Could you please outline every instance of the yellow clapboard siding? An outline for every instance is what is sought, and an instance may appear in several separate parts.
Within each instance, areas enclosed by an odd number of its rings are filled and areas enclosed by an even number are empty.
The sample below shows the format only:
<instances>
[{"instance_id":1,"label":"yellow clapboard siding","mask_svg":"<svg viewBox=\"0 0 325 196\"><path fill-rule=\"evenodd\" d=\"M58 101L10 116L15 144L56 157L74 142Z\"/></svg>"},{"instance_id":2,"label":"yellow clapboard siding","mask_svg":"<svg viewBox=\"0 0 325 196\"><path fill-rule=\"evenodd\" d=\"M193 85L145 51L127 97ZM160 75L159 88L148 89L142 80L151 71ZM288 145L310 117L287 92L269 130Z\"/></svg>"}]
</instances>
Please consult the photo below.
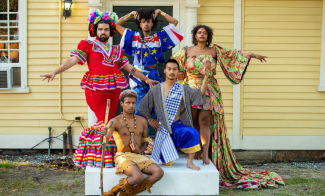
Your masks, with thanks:
<instances>
[{"instance_id":1,"label":"yellow clapboard siding","mask_svg":"<svg viewBox=\"0 0 325 196\"><path fill-rule=\"evenodd\" d=\"M58 51L59 49L59 44L49 44L45 45L39 44L34 44L32 45L30 44L27 46L27 50L30 51Z\"/></svg>"},{"instance_id":2,"label":"yellow clapboard siding","mask_svg":"<svg viewBox=\"0 0 325 196\"><path fill-rule=\"evenodd\" d=\"M199 4L203 7L203 6L207 6L209 7L213 6L220 7L233 7L234 5L234 1L232 0L222 0L224 1L218 0L212 0L214 1L208 0L199 0L198 3Z\"/></svg>"},{"instance_id":3,"label":"yellow clapboard siding","mask_svg":"<svg viewBox=\"0 0 325 196\"><path fill-rule=\"evenodd\" d=\"M66 132L67 127L59 127L54 124L52 126L50 125L45 126L41 127L1 127L0 130L0 134L8 134L6 133L10 132L10 134L48 134L48 127L51 126L51 134L56 135L62 134L65 130ZM71 131L73 135L79 135L83 130L82 126L78 127L75 125L73 125ZM45 139L47 135L45 135L44 138ZM28 146L29 148L33 146ZM77 144L72 144L75 145L79 145ZM60 138L62 139L62 135ZM86 124L86 120L85 123L83 122L85 124ZM59 141L60 143L60 140L56 140ZM36 145L36 140L35 143Z\"/></svg>"},{"instance_id":4,"label":"yellow clapboard siding","mask_svg":"<svg viewBox=\"0 0 325 196\"><path fill-rule=\"evenodd\" d=\"M52 30L50 31L44 31L38 30L40 31L35 31L29 30L28 33L28 38L31 37L45 37L58 38L59 36L59 31Z\"/></svg>"},{"instance_id":5,"label":"yellow clapboard siding","mask_svg":"<svg viewBox=\"0 0 325 196\"><path fill-rule=\"evenodd\" d=\"M294 7L263 7L265 6L259 7L252 7L246 6L245 9L245 14L249 15L250 14L261 14L266 15L270 14L277 15L322 15L322 9L321 7L311 8L306 7L300 8Z\"/></svg>"},{"instance_id":6,"label":"yellow clapboard siding","mask_svg":"<svg viewBox=\"0 0 325 196\"><path fill-rule=\"evenodd\" d=\"M263 135L269 136L276 135L289 136L293 135L302 136L321 136L325 135L325 133L324 129L318 128L312 128L314 129L307 128L286 128L288 129L282 128L244 128L245 135Z\"/></svg>"},{"instance_id":7,"label":"yellow clapboard siding","mask_svg":"<svg viewBox=\"0 0 325 196\"><path fill-rule=\"evenodd\" d=\"M249 28L254 29L258 28L259 29L263 28L264 29L296 29L294 30L307 29L317 30L321 29L321 27L322 23L320 22L267 22L263 21L265 22L245 22L245 28Z\"/></svg>"},{"instance_id":8,"label":"yellow clapboard siding","mask_svg":"<svg viewBox=\"0 0 325 196\"><path fill-rule=\"evenodd\" d=\"M244 119L251 120L292 120L310 120L317 121L325 119L325 114L309 114L301 113L297 114L287 113L246 113L244 117Z\"/></svg>"},{"instance_id":9,"label":"yellow clapboard siding","mask_svg":"<svg viewBox=\"0 0 325 196\"><path fill-rule=\"evenodd\" d=\"M255 37L246 36L244 41L246 42L244 43L279 43L283 44L288 43L298 43L296 42L303 43L319 43L321 39L321 37L263 37L253 36Z\"/></svg>"},{"instance_id":10,"label":"yellow clapboard siding","mask_svg":"<svg viewBox=\"0 0 325 196\"><path fill-rule=\"evenodd\" d=\"M307 7L316 8L322 7L322 1L314 1L310 0L306 1L287 1L283 0L277 1L266 1L257 0L253 1L245 1L245 6L254 7L263 7L261 6L270 7L295 7L300 8L298 7L304 8L309 8Z\"/></svg>"},{"instance_id":11,"label":"yellow clapboard siding","mask_svg":"<svg viewBox=\"0 0 325 196\"><path fill-rule=\"evenodd\" d=\"M243 127L246 128L250 127L254 128L261 127L266 128L270 127L279 128L307 128L309 127L309 123L308 121L296 120L244 120L244 123Z\"/></svg>"},{"instance_id":12,"label":"yellow clapboard siding","mask_svg":"<svg viewBox=\"0 0 325 196\"><path fill-rule=\"evenodd\" d=\"M245 35L250 36L265 36L267 37L272 36L270 37L278 36L289 37L298 36L302 37L317 36L321 36L321 30L298 30L300 31L294 30L276 29L267 29L269 30L263 29L246 29L245 31Z\"/></svg>"},{"instance_id":13,"label":"yellow clapboard siding","mask_svg":"<svg viewBox=\"0 0 325 196\"><path fill-rule=\"evenodd\" d=\"M250 93L246 92L244 95L244 98L261 99L274 99L293 100L325 100L325 98L322 94L314 92L306 93L290 92L278 93L266 92L262 92Z\"/></svg>"},{"instance_id":14,"label":"yellow clapboard siding","mask_svg":"<svg viewBox=\"0 0 325 196\"><path fill-rule=\"evenodd\" d=\"M58 99L59 95L58 93L48 93L50 92L43 93L39 92L35 92L30 94L24 95L26 94L20 94L16 95L14 99L17 100L21 99L30 100L49 100ZM79 90L78 88L78 92L71 92L71 91L63 93L62 96L63 99L82 100L84 100L85 96L83 90ZM3 94L0 98L0 100L13 100L13 98L11 94Z\"/></svg>"},{"instance_id":15,"label":"yellow clapboard siding","mask_svg":"<svg viewBox=\"0 0 325 196\"><path fill-rule=\"evenodd\" d=\"M223 16L215 15L197 15L197 21L211 22L216 23L214 22L222 23L226 23L233 22L234 20L234 16L232 15L221 15Z\"/></svg>"},{"instance_id":16,"label":"yellow clapboard siding","mask_svg":"<svg viewBox=\"0 0 325 196\"><path fill-rule=\"evenodd\" d=\"M198 8L198 13L200 13L202 15L232 15L233 17L234 11L233 7L226 7L210 6L202 6ZM217 17L219 16L215 16L213 17Z\"/></svg>"},{"instance_id":17,"label":"yellow clapboard siding","mask_svg":"<svg viewBox=\"0 0 325 196\"><path fill-rule=\"evenodd\" d=\"M246 21L258 21L279 22L297 22L295 21L308 22L310 21L315 22L321 22L322 20L322 19L321 15L312 15L308 16L296 15L249 15L245 16L245 18Z\"/></svg>"},{"instance_id":18,"label":"yellow clapboard siding","mask_svg":"<svg viewBox=\"0 0 325 196\"><path fill-rule=\"evenodd\" d=\"M258 43L252 44L246 44L245 42L245 48L250 51L253 50L270 50L268 51L276 50L280 50L284 51L288 50L293 51L299 51L303 49L303 50L308 51L312 50L313 51L319 51L320 47L321 47L320 43L318 44L302 44L298 43L292 44L262 44Z\"/></svg>"},{"instance_id":19,"label":"yellow clapboard siding","mask_svg":"<svg viewBox=\"0 0 325 196\"><path fill-rule=\"evenodd\" d=\"M250 106L246 105L242 108L244 108L244 113L311 113L315 114L320 113L325 113L325 111L319 111L321 110L319 106L315 106L305 107L307 106L301 107L295 107L283 106L279 107L275 106ZM325 108L324 106L323 108Z\"/></svg>"},{"instance_id":20,"label":"yellow clapboard siding","mask_svg":"<svg viewBox=\"0 0 325 196\"><path fill-rule=\"evenodd\" d=\"M77 24L73 24L69 23L69 24L64 23L61 28L63 31L70 30L83 30L88 29L88 24L86 23ZM78 42L75 43L79 43L80 39ZM64 43L63 40L62 42Z\"/></svg>"},{"instance_id":21,"label":"yellow clapboard siding","mask_svg":"<svg viewBox=\"0 0 325 196\"><path fill-rule=\"evenodd\" d=\"M15 119L19 120L22 119L40 119L38 120L45 119L61 119L61 117L59 113L57 114L0 114L0 118L3 119L13 120ZM80 116L84 119L87 118L88 114L89 113L79 113L71 114L67 113L64 115L68 118L73 119L75 118L73 117Z\"/></svg>"},{"instance_id":22,"label":"yellow clapboard siding","mask_svg":"<svg viewBox=\"0 0 325 196\"><path fill-rule=\"evenodd\" d=\"M281 72L280 69L277 73L276 71L270 72L247 72L245 75L246 78L262 78L260 79L267 78L295 78L299 79L300 78L313 79L319 77L319 73L317 72L291 72L290 74L285 72Z\"/></svg>"},{"instance_id":23,"label":"yellow clapboard siding","mask_svg":"<svg viewBox=\"0 0 325 196\"><path fill-rule=\"evenodd\" d=\"M214 29L228 29L233 30L234 28L234 23L232 22L228 22L218 23L210 22L199 20L200 18L198 17L197 23L199 24L206 25Z\"/></svg>"},{"instance_id":24,"label":"yellow clapboard siding","mask_svg":"<svg viewBox=\"0 0 325 196\"><path fill-rule=\"evenodd\" d=\"M24 107L2 106L2 108L0 111L1 114L18 114L16 113L23 114L31 114L29 113L38 114L44 114L42 113L54 114L59 113L59 107L30 107L28 106ZM88 112L88 107L63 107L62 110L63 113L86 113Z\"/></svg>"},{"instance_id":25,"label":"yellow clapboard siding","mask_svg":"<svg viewBox=\"0 0 325 196\"><path fill-rule=\"evenodd\" d=\"M314 106L325 106L325 101L323 100L281 100L265 99L261 100L259 99L244 99L244 105L257 106L294 106L298 107L309 106L307 107Z\"/></svg>"},{"instance_id":26,"label":"yellow clapboard siding","mask_svg":"<svg viewBox=\"0 0 325 196\"><path fill-rule=\"evenodd\" d=\"M282 85L289 86L287 85L298 86L305 85L312 86L312 85L316 86L320 83L319 82L317 78L311 79L307 79L301 80L300 78L298 79L284 79L280 78L274 79L260 79L262 78L257 79L245 78L243 82L245 85L256 86L267 86ZM319 94L318 92L317 94Z\"/></svg>"},{"instance_id":27,"label":"yellow clapboard siding","mask_svg":"<svg viewBox=\"0 0 325 196\"><path fill-rule=\"evenodd\" d=\"M40 126L40 120L36 119L30 120L12 120L8 119L4 120L5 119L0 119L0 130L2 131L6 130L1 127L29 127L33 126L36 127ZM8 134L8 132L5 133Z\"/></svg>"},{"instance_id":28,"label":"yellow clapboard siding","mask_svg":"<svg viewBox=\"0 0 325 196\"><path fill-rule=\"evenodd\" d=\"M246 93L255 92L262 92L266 93L270 92L277 93L290 92L309 93L316 92L317 90L317 86L251 86L245 85L244 88L244 92Z\"/></svg>"},{"instance_id":29,"label":"yellow clapboard siding","mask_svg":"<svg viewBox=\"0 0 325 196\"><path fill-rule=\"evenodd\" d=\"M318 72L320 69L321 68L317 65L290 65L286 64L280 65L275 65L269 66L268 63L267 63L260 65L252 66L248 68L249 72L271 72L275 72L277 71L286 72L289 76L294 69L295 71L296 72ZM318 50L317 53L318 55ZM289 72L291 73L288 73Z\"/></svg>"},{"instance_id":30,"label":"yellow clapboard siding","mask_svg":"<svg viewBox=\"0 0 325 196\"><path fill-rule=\"evenodd\" d=\"M46 22L51 23L58 23L59 21L59 17L57 16L48 16L44 17L34 16L29 16L27 22L30 23L48 23Z\"/></svg>"},{"instance_id":31,"label":"yellow clapboard siding","mask_svg":"<svg viewBox=\"0 0 325 196\"><path fill-rule=\"evenodd\" d=\"M58 30L59 28L59 24L57 23L52 24L42 23L28 23L27 26L27 30ZM32 44L30 41L29 44Z\"/></svg>"}]
</instances>

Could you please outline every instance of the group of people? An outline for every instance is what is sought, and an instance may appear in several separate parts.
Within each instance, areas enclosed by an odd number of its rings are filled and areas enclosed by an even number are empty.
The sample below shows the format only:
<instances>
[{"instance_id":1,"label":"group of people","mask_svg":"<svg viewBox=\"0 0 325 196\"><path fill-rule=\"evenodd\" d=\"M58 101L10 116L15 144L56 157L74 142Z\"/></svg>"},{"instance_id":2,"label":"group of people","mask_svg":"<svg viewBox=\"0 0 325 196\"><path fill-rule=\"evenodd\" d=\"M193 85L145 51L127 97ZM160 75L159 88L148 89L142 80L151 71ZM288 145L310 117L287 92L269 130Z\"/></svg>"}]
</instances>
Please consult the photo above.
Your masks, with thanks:
<instances>
[{"instance_id":1,"label":"group of people","mask_svg":"<svg viewBox=\"0 0 325 196\"><path fill-rule=\"evenodd\" d=\"M171 59L165 60L162 53L171 49L181 42L186 35L176 27L179 21L159 9L142 8L132 12L120 18L113 12L104 12L96 11L89 14L88 19L90 37L96 37L95 41L83 40L78 44L77 50L72 51L69 58L59 67L51 73L40 76L51 81L57 75L77 64L83 65L87 62L89 71L85 73L81 82L81 88L85 90L87 104L95 114L98 121L81 133L78 146L75 152L74 159L75 165L83 167L90 166L101 166L101 152L105 151L104 167L116 167L116 174L124 174L128 176L104 195L135 195L145 190L150 191L150 187L162 178L164 173L157 163L161 160L164 165L172 166L173 161L179 158L177 150L188 154L187 167L194 170L201 170L198 166L194 165L193 159L202 160L203 165L209 165L211 160L220 173L220 185L232 188L257 189L261 187L277 187L277 184L284 184L282 178L274 172L264 171L257 173L241 168L232 151L228 137L221 93L218 83L215 78L217 61L223 72L232 84L240 84L252 57L265 62L265 56L237 50L232 50L212 43L213 31L210 27L203 25L197 25L192 31L192 40L193 46L184 47L172 55ZM156 129L156 136L153 146L151 159L144 155L146 149L150 140L148 136L148 125ZM158 25L158 14L170 23L159 32L152 35L151 31ZM124 22L134 17L139 32L123 27ZM119 45L112 45L108 43L108 39L116 34L116 30L123 36ZM104 124L107 98L111 100L108 118L109 122L106 128ZM166 80L162 82L162 77L157 68L158 63L163 63ZM129 74L129 83L132 90L120 90L128 86L128 82L120 69L125 69ZM102 149L100 139L102 135L106 135L108 140L106 147ZM119 101L123 109L122 114L115 116ZM134 56L133 66L129 62L125 53ZM142 173L152 175L145 179Z\"/></svg>"}]
</instances>

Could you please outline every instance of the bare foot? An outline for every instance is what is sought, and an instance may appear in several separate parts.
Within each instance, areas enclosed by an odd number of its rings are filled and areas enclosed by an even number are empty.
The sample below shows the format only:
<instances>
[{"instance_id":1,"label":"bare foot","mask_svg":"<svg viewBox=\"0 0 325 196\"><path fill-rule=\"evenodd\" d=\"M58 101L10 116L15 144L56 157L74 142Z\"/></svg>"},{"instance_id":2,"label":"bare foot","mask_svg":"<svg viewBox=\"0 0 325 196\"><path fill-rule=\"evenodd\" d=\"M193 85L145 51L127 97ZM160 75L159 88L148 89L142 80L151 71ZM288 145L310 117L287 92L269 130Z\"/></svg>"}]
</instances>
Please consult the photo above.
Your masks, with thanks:
<instances>
[{"instance_id":1,"label":"bare foot","mask_svg":"<svg viewBox=\"0 0 325 196\"><path fill-rule=\"evenodd\" d=\"M203 165L209 165L210 163L210 161L208 157L208 154L207 153L203 155Z\"/></svg>"},{"instance_id":2,"label":"bare foot","mask_svg":"<svg viewBox=\"0 0 325 196\"><path fill-rule=\"evenodd\" d=\"M193 170L199 171L200 169L201 168L196 166L192 163L187 163L187 168L189 168Z\"/></svg>"},{"instance_id":3,"label":"bare foot","mask_svg":"<svg viewBox=\"0 0 325 196\"><path fill-rule=\"evenodd\" d=\"M197 155L193 158L196 160L202 160L202 151L198 151L200 152L197 152Z\"/></svg>"}]
</instances>

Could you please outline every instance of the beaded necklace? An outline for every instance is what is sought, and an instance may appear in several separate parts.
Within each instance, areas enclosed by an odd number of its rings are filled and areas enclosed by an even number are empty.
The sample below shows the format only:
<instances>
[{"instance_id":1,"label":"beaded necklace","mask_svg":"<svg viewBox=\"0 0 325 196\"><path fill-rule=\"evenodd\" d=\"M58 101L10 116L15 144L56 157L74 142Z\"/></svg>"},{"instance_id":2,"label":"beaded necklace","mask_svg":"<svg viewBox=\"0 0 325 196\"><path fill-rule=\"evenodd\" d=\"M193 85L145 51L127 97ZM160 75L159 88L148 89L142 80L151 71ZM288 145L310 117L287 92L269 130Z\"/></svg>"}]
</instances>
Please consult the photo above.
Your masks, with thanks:
<instances>
[{"instance_id":1,"label":"beaded necklace","mask_svg":"<svg viewBox=\"0 0 325 196\"><path fill-rule=\"evenodd\" d=\"M130 128L126 119L124 116L123 112L121 112L122 114L122 116L125 122L126 122L126 126L128 129L131 135L131 141L134 141L134 135L136 128L136 115L134 115L134 132L132 132L131 133Z\"/></svg>"}]
</instances>

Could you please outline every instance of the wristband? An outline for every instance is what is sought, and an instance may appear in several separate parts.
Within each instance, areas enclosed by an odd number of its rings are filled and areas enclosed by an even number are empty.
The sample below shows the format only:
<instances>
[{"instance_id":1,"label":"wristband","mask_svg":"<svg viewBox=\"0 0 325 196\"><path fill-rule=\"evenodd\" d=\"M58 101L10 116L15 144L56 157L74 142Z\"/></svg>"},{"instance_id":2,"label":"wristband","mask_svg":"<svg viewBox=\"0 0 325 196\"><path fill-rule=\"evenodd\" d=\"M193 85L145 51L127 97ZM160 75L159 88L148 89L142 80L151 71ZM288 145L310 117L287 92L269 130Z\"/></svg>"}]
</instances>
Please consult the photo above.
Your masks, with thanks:
<instances>
[{"instance_id":1,"label":"wristband","mask_svg":"<svg viewBox=\"0 0 325 196\"><path fill-rule=\"evenodd\" d=\"M161 16L165 16L166 14L166 12L165 14L162 10L160 13Z\"/></svg>"},{"instance_id":2,"label":"wristband","mask_svg":"<svg viewBox=\"0 0 325 196\"><path fill-rule=\"evenodd\" d=\"M133 15L132 13L128 14L124 19L124 21L126 21L130 19Z\"/></svg>"}]
</instances>

